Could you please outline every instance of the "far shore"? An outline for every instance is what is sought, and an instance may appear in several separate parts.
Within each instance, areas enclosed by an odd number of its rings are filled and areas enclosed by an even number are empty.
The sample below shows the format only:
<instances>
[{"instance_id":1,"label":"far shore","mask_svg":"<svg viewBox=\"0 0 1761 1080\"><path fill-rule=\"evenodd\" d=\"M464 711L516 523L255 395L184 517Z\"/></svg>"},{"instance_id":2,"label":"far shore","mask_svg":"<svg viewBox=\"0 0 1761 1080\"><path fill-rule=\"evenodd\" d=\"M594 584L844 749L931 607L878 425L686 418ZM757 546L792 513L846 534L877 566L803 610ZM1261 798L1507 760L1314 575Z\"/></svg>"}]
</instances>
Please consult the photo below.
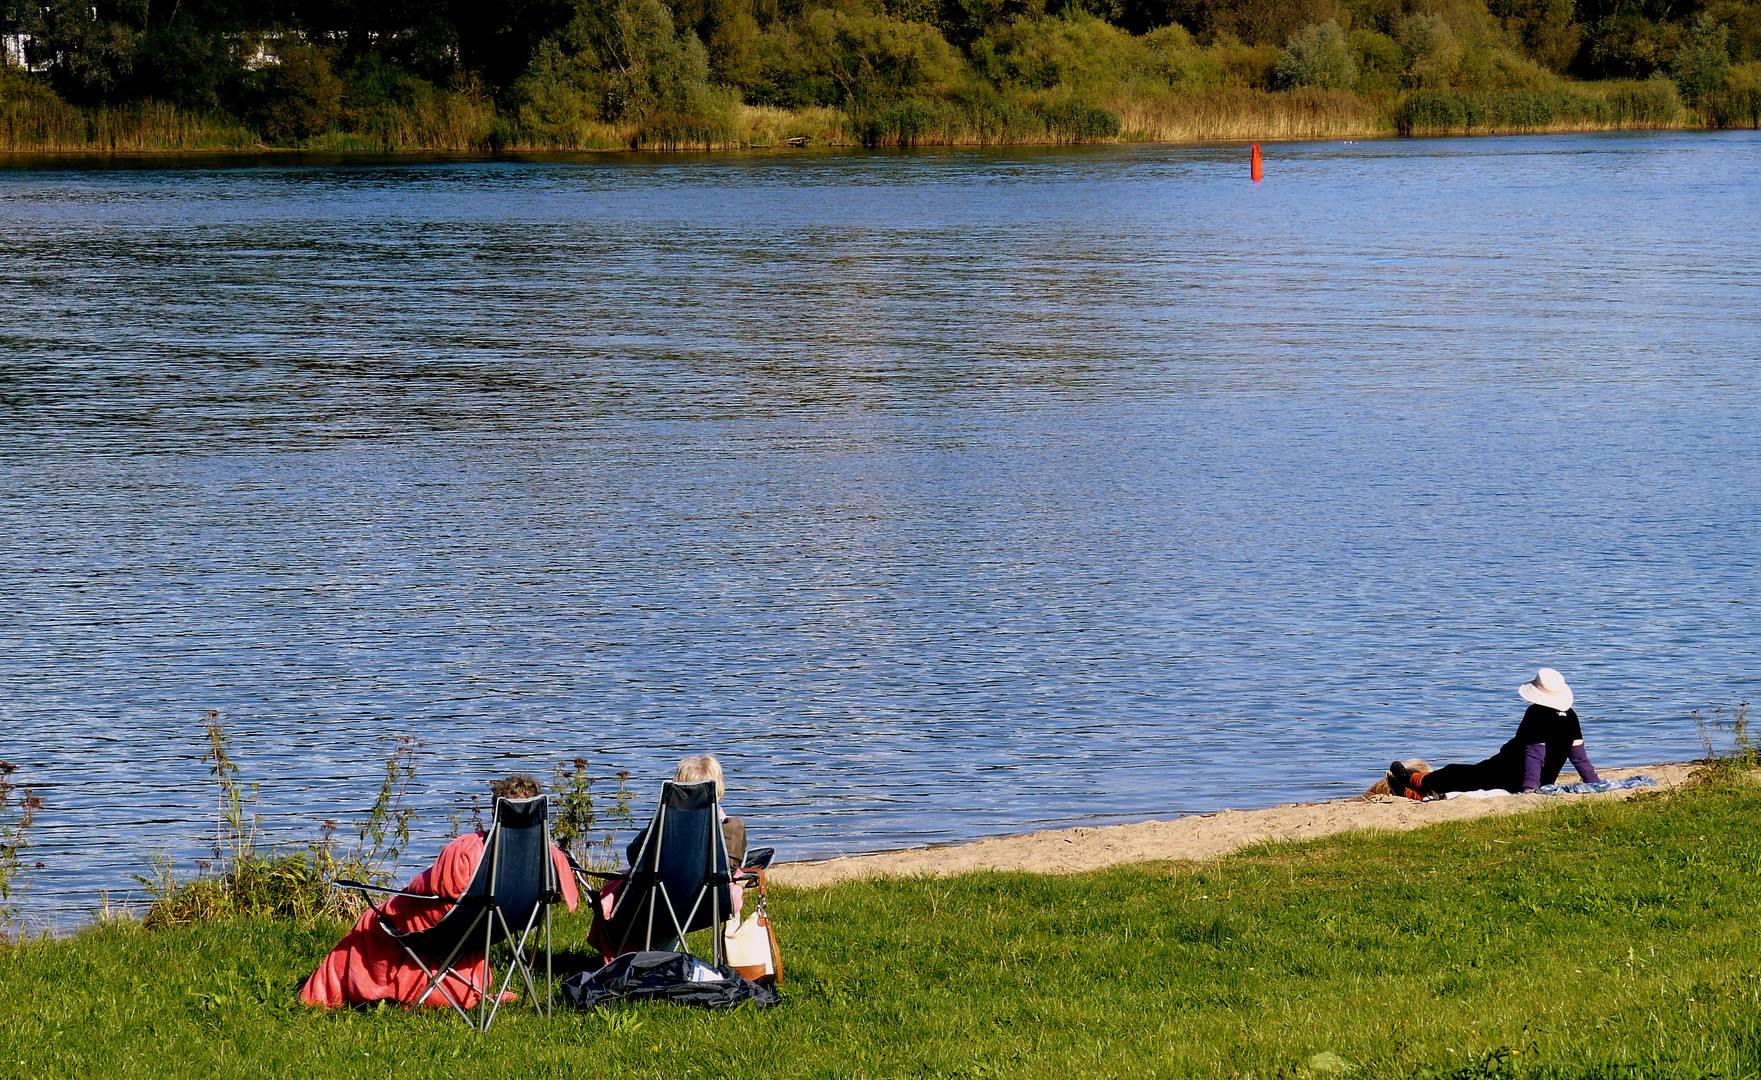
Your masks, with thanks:
<instances>
[{"instance_id":1,"label":"far shore","mask_svg":"<svg viewBox=\"0 0 1761 1080\"><path fill-rule=\"evenodd\" d=\"M1101 147L1234 147L1255 143L1269 145L1481 137L1680 132L1709 133L1734 130L1680 123L1587 125L1573 123L1521 128L1479 128L1469 131L1442 131L1407 134L1381 127L1302 134L1273 130L1262 133L1249 131L1181 138L1125 138L1090 141L922 141L907 145L870 146L859 142L814 142L806 145L722 143L695 145L524 146L503 148L394 147L386 148L289 146L217 146L162 148L86 146L49 148L0 147L0 168L47 164L75 164L92 161L201 163L278 161L319 164L543 161L626 155L663 156L754 154L783 157L855 152L907 152L911 151L1091 149Z\"/></svg>"},{"instance_id":2,"label":"far shore","mask_svg":"<svg viewBox=\"0 0 1761 1080\"><path fill-rule=\"evenodd\" d=\"M1581 795L1515 795L1483 799L1466 797L1426 802L1380 795L1241 811L1232 810L1122 825L1041 831L950 846L918 848L822 860L779 864L767 875L772 883L811 888L857 879L882 877L947 876L982 871L1018 871L1059 874L1096 870L1121 864L1154 861L1205 861L1260 843L1316 839L1350 831L1406 831L1444 822L1535 811L1573 801L1629 798L1642 791L1669 790L1680 786L1699 765L1666 763L1644 767L1599 770L1604 780L1649 775L1659 786ZM1577 778L1567 772L1559 782L1571 783Z\"/></svg>"}]
</instances>

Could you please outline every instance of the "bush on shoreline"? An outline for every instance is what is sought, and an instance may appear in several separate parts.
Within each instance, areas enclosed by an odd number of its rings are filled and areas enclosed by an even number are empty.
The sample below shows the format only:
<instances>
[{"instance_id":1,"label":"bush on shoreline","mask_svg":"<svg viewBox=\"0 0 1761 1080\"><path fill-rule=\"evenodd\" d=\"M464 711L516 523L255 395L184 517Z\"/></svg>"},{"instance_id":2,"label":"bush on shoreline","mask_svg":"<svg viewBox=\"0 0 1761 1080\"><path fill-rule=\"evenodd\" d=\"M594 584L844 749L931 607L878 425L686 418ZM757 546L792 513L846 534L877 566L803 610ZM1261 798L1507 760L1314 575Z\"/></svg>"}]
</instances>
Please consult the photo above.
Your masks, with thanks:
<instances>
[{"instance_id":1,"label":"bush on shoreline","mask_svg":"<svg viewBox=\"0 0 1761 1080\"><path fill-rule=\"evenodd\" d=\"M339 879L378 885L394 885L418 815L412 800L421 744L410 737L389 738L374 802L354 824L352 844L337 839L343 828L335 819L322 822L317 838L299 845L264 845L255 784L242 782L223 714L210 710L203 719L204 755L216 801L215 829L210 858L199 862L195 876L181 876L165 851L145 855L149 873L134 877L150 899L139 921L149 930L253 918L305 922L354 918L365 904L357 893L336 888ZM596 801L585 757L554 768L552 838L588 867L615 865L622 859L616 845L619 830L634 828L627 772L616 772L617 787L608 800ZM450 822L454 834L484 823L481 796L473 796L469 820L455 813ZM23 828L9 829L6 802L0 800L0 870L5 870L6 839Z\"/></svg>"},{"instance_id":2,"label":"bush on shoreline","mask_svg":"<svg viewBox=\"0 0 1761 1080\"><path fill-rule=\"evenodd\" d=\"M516 0L507 20L486 20L472 9L409 10L297 1L277 14L209 7L18 5L0 11L0 150L134 152L287 148L325 151L696 149L797 143L854 145L1009 144L1655 127L1761 125L1761 0L1730 0L1680 13L1492 0L1456 0L1442 9L1421 0L1278 0L1263 6L1015 0L992 4L890 0L572 0L542 4Z\"/></svg>"}]
</instances>

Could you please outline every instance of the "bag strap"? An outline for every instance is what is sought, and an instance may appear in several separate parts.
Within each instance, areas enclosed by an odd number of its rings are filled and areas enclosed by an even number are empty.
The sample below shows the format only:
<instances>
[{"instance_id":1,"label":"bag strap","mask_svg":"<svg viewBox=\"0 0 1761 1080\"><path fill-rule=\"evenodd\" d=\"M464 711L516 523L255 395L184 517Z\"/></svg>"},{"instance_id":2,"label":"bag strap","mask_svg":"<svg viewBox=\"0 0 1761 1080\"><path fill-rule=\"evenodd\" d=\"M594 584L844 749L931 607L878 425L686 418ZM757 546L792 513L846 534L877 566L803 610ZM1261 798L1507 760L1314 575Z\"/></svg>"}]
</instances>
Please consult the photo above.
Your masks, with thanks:
<instances>
[{"instance_id":1,"label":"bag strap","mask_svg":"<svg viewBox=\"0 0 1761 1080\"><path fill-rule=\"evenodd\" d=\"M753 917L765 929L772 959L776 984L781 985L784 980L782 960L773 924L768 913L768 900L764 870L754 868L759 884L759 895L758 904Z\"/></svg>"}]
</instances>

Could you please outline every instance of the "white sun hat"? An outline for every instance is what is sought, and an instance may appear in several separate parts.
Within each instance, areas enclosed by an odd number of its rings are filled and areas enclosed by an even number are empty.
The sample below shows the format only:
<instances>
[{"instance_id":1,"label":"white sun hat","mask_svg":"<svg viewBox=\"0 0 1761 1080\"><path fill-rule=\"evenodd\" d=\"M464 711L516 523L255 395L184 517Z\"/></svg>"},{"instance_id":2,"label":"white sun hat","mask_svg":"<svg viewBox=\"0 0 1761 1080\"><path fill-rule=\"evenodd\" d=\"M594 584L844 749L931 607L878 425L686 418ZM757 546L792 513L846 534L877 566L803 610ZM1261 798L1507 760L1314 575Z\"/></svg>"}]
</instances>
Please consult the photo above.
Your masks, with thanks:
<instances>
[{"instance_id":1,"label":"white sun hat","mask_svg":"<svg viewBox=\"0 0 1761 1080\"><path fill-rule=\"evenodd\" d=\"M1518 693L1524 699L1532 703L1552 708L1564 713L1572 707L1574 700L1574 693L1557 670L1546 667L1539 669L1536 679L1519 687Z\"/></svg>"}]
</instances>

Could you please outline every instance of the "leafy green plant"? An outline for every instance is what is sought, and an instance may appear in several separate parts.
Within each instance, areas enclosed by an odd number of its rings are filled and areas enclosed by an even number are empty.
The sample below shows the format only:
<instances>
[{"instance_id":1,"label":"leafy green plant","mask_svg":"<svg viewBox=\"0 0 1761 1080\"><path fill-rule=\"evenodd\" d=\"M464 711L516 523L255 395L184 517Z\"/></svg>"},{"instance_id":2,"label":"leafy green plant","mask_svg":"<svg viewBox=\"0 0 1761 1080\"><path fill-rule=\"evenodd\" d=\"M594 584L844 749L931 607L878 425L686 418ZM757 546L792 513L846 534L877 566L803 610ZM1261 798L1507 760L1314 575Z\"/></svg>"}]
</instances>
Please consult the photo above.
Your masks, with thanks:
<instances>
[{"instance_id":1,"label":"leafy green plant","mask_svg":"<svg viewBox=\"0 0 1761 1080\"><path fill-rule=\"evenodd\" d=\"M231 757L223 713L210 709L204 714L203 728L209 747L201 760L208 765L215 784L217 801L215 838L212 850L215 869L224 874L229 861L234 864L254 856L260 818L255 809L257 790L255 785L243 786L238 779L238 769ZM249 820L246 813L247 799L250 805Z\"/></svg>"},{"instance_id":2,"label":"leafy green plant","mask_svg":"<svg viewBox=\"0 0 1761 1080\"><path fill-rule=\"evenodd\" d=\"M13 923L18 915L14 899L21 893L30 870L41 868L41 863L30 864L23 854L30 846L29 831L43 805L42 799L30 789L17 787L12 780L18 766L0 759L0 927Z\"/></svg>"},{"instance_id":3,"label":"leafy green plant","mask_svg":"<svg viewBox=\"0 0 1761 1080\"><path fill-rule=\"evenodd\" d=\"M1708 715L1696 710L1689 713L1707 755L1705 763L1717 770L1733 773L1744 772L1761 766L1761 745L1751 733L1747 702L1740 702L1729 709L1717 707ZM1729 737L1729 748L1721 751L1719 745L1721 735Z\"/></svg>"},{"instance_id":4,"label":"leafy green plant","mask_svg":"<svg viewBox=\"0 0 1761 1080\"><path fill-rule=\"evenodd\" d=\"M1327 89L1350 89L1358 78L1358 66L1355 52L1346 35L1337 22L1330 21L1310 26L1291 37L1285 48L1279 54L1275 69L1275 83L1281 89L1312 87Z\"/></svg>"},{"instance_id":5,"label":"leafy green plant","mask_svg":"<svg viewBox=\"0 0 1761 1080\"><path fill-rule=\"evenodd\" d=\"M222 714L211 709L203 718L203 732L209 746L201 761L207 763L218 794L213 859L197 861L198 875L181 879L169 854L161 850L143 856L149 873L133 875L150 900L143 921L150 929L243 916L269 916L298 920L355 914L359 900L333 887L342 877L382 884L391 878L417 816L409 801L420 744L407 736L394 739L384 765L377 797L358 825L356 844L345 849L336 842L337 822L323 821L318 838L305 844L263 848L259 842L261 818L256 809L258 786L241 782Z\"/></svg>"},{"instance_id":6,"label":"leafy green plant","mask_svg":"<svg viewBox=\"0 0 1761 1080\"><path fill-rule=\"evenodd\" d=\"M397 736L391 740L391 748L384 764L381 785L374 804L359 826L357 845L351 855L351 861L368 875L365 880L376 882L392 877L400 856L409 843L417 812L407 799L416 775L415 762L421 748L420 742L409 736Z\"/></svg>"},{"instance_id":7,"label":"leafy green plant","mask_svg":"<svg viewBox=\"0 0 1761 1080\"><path fill-rule=\"evenodd\" d=\"M1730 33L1727 27L1717 22L1707 12L1702 12L1689 26L1670 66L1670 72L1683 97L1689 104L1697 106L1705 97L1724 86L1732 70L1729 46Z\"/></svg>"},{"instance_id":8,"label":"leafy green plant","mask_svg":"<svg viewBox=\"0 0 1761 1080\"><path fill-rule=\"evenodd\" d=\"M578 755L572 762L559 763L555 768L553 795L558 810L552 825L553 838L558 845L569 851L583 867L603 869L615 868L621 861L616 845L617 830L634 828L631 797L627 784L630 773L623 769L616 773L617 787L607 806L596 803L592 787L602 779L589 775L587 758Z\"/></svg>"}]
</instances>

